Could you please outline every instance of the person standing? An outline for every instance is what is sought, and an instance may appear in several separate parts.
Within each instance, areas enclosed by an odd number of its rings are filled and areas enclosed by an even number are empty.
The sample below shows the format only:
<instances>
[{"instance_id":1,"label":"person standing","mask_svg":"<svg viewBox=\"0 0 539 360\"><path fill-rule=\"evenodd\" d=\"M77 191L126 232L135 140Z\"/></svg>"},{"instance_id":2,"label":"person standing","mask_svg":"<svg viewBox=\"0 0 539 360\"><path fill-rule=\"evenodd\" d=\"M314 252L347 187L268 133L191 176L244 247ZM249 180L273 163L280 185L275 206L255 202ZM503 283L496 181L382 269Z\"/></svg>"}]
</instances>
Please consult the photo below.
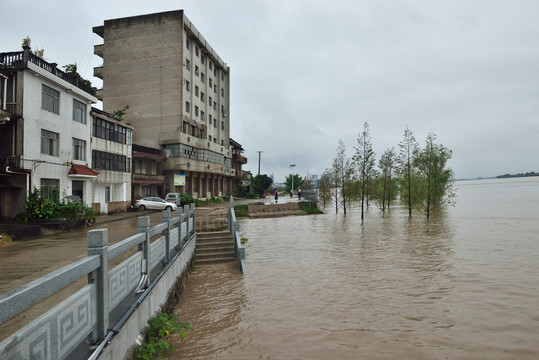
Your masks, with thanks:
<instances>
[{"instance_id":1,"label":"person standing","mask_svg":"<svg viewBox=\"0 0 539 360\"><path fill-rule=\"evenodd\" d=\"M300 188L298 188L298 200L301 200L302 192Z\"/></svg>"}]
</instances>

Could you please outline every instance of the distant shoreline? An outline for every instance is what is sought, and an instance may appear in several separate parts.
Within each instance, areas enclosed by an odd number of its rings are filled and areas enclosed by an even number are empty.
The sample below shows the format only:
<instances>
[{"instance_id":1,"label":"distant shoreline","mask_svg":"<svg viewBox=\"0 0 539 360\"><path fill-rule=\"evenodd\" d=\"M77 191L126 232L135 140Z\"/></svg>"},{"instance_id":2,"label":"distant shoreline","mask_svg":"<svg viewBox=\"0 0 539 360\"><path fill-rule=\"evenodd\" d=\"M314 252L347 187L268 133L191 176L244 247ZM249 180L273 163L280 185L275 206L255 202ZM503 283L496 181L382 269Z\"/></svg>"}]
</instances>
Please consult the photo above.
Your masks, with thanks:
<instances>
[{"instance_id":1,"label":"distant shoreline","mask_svg":"<svg viewBox=\"0 0 539 360\"><path fill-rule=\"evenodd\" d=\"M530 177L539 176L539 173L531 172L527 173L509 174L500 175L493 177L485 177L469 178L457 179L454 181L464 181L479 180L498 179L513 178Z\"/></svg>"},{"instance_id":2,"label":"distant shoreline","mask_svg":"<svg viewBox=\"0 0 539 360\"><path fill-rule=\"evenodd\" d=\"M528 177L539 176L539 173L531 172L527 173L511 174L498 175L496 178L511 178L524 177Z\"/></svg>"}]
</instances>

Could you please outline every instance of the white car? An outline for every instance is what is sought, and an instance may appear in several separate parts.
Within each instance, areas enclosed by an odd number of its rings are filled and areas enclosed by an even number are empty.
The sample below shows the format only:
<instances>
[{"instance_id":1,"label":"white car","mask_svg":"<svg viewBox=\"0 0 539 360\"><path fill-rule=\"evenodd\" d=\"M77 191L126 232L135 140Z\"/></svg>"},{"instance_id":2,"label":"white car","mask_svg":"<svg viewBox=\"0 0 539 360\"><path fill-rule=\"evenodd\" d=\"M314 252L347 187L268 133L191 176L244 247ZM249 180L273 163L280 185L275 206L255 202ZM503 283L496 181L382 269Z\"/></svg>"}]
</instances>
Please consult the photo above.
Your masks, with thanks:
<instances>
[{"instance_id":1,"label":"white car","mask_svg":"<svg viewBox=\"0 0 539 360\"><path fill-rule=\"evenodd\" d=\"M141 210L151 209L149 210L168 210L173 211L177 208L176 204L171 202L167 202L159 197L147 197L142 199L136 200L134 206Z\"/></svg>"}]
</instances>

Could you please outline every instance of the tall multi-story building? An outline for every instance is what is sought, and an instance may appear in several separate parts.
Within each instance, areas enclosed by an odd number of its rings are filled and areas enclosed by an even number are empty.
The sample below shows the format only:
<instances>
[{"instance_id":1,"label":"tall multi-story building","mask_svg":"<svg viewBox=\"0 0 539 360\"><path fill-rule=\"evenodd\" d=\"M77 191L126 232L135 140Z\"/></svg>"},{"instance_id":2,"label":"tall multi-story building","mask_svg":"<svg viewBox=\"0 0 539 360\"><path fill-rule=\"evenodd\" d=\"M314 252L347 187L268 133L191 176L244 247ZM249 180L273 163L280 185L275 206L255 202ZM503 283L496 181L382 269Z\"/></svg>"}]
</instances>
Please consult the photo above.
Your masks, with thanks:
<instances>
[{"instance_id":1,"label":"tall multi-story building","mask_svg":"<svg viewBox=\"0 0 539 360\"><path fill-rule=\"evenodd\" d=\"M1 106L0 119L0 218L11 218L23 212L27 194L34 189L40 189L43 197L53 197L57 190L60 196L77 196L86 204L91 206L92 198L92 181L98 174L87 165L91 162L90 143L90 112L91 104L97 102L92 89L80 81L57 68L57 64L48 62L32 53L29 46L24 46L22 51L6 53L0 53Z\"/></svg>"},{"instance_id":2,"label":"tall multi-story building","mask_svg":"<svg viewBox=\"0 0 539 360\"><path fill-rule=\"evenodd\" d=\"M183 10L108 20L101 26L94 27L93 31L103 38L103 44L95 46L94 53L103 58L103 65L94 69L94 75L103 80L103 89L99 90L97 95L103 102L103 109L109 113L130 106L124 118L136 128L133 137L133 143L144 147L158 150L166 159L161 165L164 177L164 189L156 189L163 195L169 192L188 193L198 197L222 196L233 192L235 173L232 163L232 151L230 141L229 93L230 69L184 14Z\"/></svg>"}]
</instances>

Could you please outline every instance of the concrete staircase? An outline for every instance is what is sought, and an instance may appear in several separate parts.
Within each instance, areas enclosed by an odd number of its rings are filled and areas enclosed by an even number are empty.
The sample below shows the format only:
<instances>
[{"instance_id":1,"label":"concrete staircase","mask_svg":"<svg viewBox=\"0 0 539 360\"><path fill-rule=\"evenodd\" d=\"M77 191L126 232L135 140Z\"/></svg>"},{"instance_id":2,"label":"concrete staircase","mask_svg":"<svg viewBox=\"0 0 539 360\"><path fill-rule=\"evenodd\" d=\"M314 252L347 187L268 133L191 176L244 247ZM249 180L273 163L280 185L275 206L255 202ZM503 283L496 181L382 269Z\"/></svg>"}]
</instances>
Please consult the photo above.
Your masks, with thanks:
<instances>
[{"instance_id":1,"label":"concrete staircase","mask_svg":"<svg viewBox=\"0 0 539 360\"><path fill-rule=\"evenodd\" d=\"M234 242L232 234L227 231L216 231L214 232L206 232L198 233L195 252L196 258L196 265L201 265L237 261L237 260L234 256Z\"/></svg>"}]
</instances>

